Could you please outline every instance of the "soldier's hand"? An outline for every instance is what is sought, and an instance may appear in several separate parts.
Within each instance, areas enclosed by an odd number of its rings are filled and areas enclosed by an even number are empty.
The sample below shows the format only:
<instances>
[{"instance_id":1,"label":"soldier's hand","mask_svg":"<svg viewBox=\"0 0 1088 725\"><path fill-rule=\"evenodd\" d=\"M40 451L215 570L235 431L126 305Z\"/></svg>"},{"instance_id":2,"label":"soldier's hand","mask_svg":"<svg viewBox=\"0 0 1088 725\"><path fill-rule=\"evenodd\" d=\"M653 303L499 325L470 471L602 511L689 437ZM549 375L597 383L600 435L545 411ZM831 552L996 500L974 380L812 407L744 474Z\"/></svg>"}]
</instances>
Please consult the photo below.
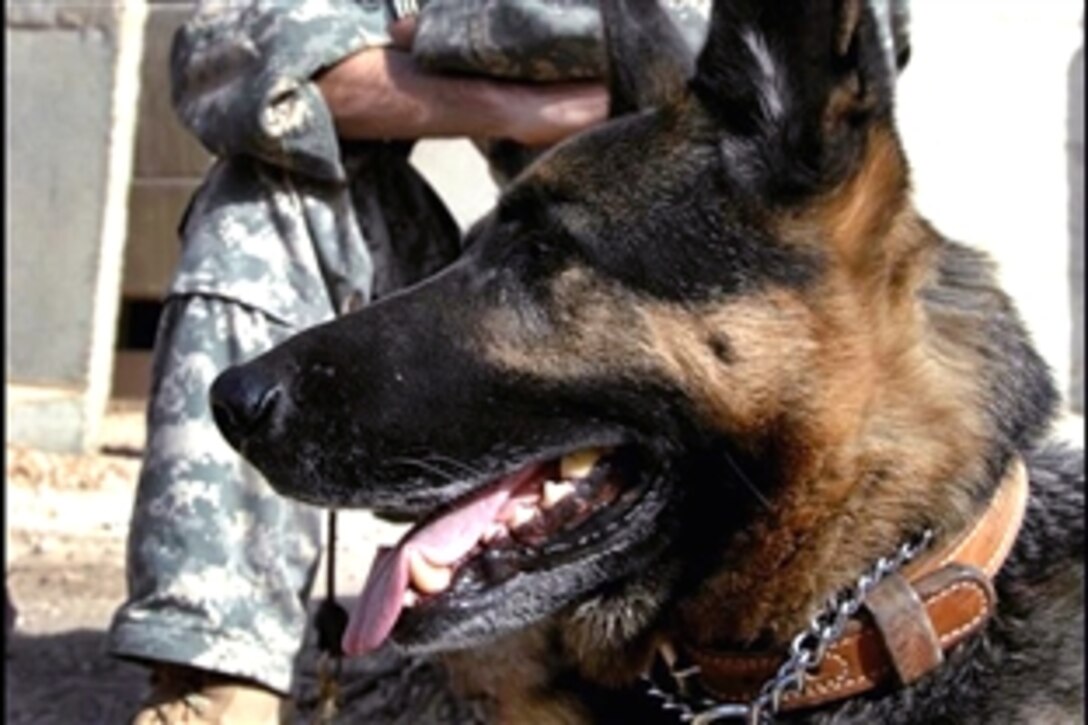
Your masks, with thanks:
<instances>
[{"instance_id":1,"label":"soldier's hand","mask_svg":"<svg viewBox=\"0 0 1088 725\"><path fill-rule=\"evenodd\" d=\"M608 105L607 93L603 85L583 83L521 84L478 78L446 76L422 72L408 53L394 48L370 48L351 55L315 78L335 121L338 133L348 139L413 139L431 137L505 138L530 146L550 145L606 118Z\"/></svg>"},{"instance_id":2,"label":"soldier's hand","mask_svg":"<svg viewBox=\"0 0 1088 725\"><path fill-rule=\"evenodd\" d=\"M508 138L528 146L548 146L607 119L609 98L605 87L598 83L580 83L552 83L540 84L496 83L496 93L503 97L495 102L502 109L506 127L494 135L500 138Z\"/></svg>"}]
</instances>

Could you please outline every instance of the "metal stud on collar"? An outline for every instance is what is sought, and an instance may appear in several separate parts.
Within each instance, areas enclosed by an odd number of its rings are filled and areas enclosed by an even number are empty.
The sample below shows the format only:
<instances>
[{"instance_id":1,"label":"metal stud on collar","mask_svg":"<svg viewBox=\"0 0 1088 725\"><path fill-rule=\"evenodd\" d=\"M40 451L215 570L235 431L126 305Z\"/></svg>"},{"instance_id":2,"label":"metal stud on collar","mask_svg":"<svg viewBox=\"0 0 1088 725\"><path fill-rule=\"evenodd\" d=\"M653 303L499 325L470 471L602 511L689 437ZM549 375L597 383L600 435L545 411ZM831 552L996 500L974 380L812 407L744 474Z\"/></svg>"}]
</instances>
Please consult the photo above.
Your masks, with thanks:
<instances>
[{"instance_id":1,"label":"metal stud on collar","mask_svg":"<svg viewBox=\"0 0 1088 725\"><path fill-rule=\"evenodd\" d=\"M648 694L660 700L662 709L675 713L680 721L694 725L710 725L730 720L740 720L749 725L766 725L773 722L787 694L802 691L807 677L820 666L828 650L842 635L850 618L858 612L872 589L887 576L898 571L930 545L934 531L927 529L919 535L901 544L892 556L880 558L852 584L830 597L821 609L810 621L808 626L791 640L787 657L774 676L763 684L757 696L749 703L723 703L703 698L694 704L684 693L688 690L684 681L698 676L698 667L689 667L680 672L670 670L669 674L678 686L676 694L663 690L649 676L644 677Z\"/></svg>"}]
</instances>

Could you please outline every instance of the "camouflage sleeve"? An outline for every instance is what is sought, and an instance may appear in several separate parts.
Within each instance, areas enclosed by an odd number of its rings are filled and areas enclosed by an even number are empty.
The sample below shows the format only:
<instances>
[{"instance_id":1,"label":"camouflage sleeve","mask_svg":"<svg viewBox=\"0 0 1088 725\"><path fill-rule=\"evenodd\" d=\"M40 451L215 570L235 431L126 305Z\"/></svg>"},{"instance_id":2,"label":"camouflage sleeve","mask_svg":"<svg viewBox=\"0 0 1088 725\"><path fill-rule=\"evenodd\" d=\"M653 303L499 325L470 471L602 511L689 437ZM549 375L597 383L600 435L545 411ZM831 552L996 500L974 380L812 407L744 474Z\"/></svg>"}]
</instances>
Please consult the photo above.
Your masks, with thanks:
<instances>
[{"instance_id":1,"label":"camouflage sleeve","mask_svg":"<svg viewBox=\"0 0 1088 725\"><path fill-rule=\"evenodd\" d=\"M435 72L456 72L486 75L521 80L546 81L596 79L604 75L604 62L598 0L418 0L422 9L412 53L421 66ZM870 0L876 13L888 52L901 68L909 52L907 41L908 0ZM691 48L698 50L704 42L711 0L660 0Z\"/></svg>"},{"instance_id":2,"label":"camouflage sleeve","mask_svg":"<svg viewBox=\"0 0 1088 725\"><path fill-rule=\"evenodd\" d=\"M598 79L604 73L603 37L597 0L431 0L423 4L412 53L421 66L435 72L456 72L486 75L519 80L546 81ZM699 48L704 41L711 0L662 0L663 5L693 48Z\"/></svg>"},{"instance_id":3,"label":"camouflage sleeve","mask_svg":"<svg viewBox=\"0 0 1088 725\"><path fill-rule=\"evenodd\" d=\"M319 179L342 180L344 176L333 119L312 78L316 72L365 47L389 44L387 28L396 11L382 0L201 0L196 12L176 33L171 55L172 94L175 108L181 120L215 156L247 155Z\"/></svg>"}]
</instances>

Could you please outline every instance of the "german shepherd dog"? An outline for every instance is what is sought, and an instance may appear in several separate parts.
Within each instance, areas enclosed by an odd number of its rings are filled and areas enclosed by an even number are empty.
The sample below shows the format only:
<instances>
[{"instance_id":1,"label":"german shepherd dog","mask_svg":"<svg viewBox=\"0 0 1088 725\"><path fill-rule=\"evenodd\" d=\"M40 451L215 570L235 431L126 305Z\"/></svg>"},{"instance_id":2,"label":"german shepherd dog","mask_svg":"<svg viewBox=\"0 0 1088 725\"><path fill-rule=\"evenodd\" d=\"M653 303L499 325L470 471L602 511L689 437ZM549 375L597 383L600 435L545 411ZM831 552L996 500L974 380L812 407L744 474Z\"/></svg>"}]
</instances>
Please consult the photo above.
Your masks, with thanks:
<instances>
[{"instance_id":1,"label":"german shepherd dog","mask_svg":"<svg viewBox=\"0 0 1088 725\"><path fill-rule=\"evenodd\" d=\"M768 664L779 702L765 698L740 710L754 722L776 712L790 723L1083 722L1083 453L1044 441L1059 402L1048 371L985 255L943 237L911 206L909 172L893 119L894 75L908 55L904 37L889 38L868 3L859 0L720 0L713 8L707 40L696 58L653 0L616 0L603 3L612 106L611 120L545 153L503 193L493 212L475 225L457 262L419 284L330 323L308 330L255 360L222 373L211 396L223 435L289 497L329 507L364 507L396 520L417 522L397 545L378 557L344 641L350 653L370 651L389 639L408 652L441 653L465 692L488 696L498 722L672 722L719 705L726 713L721 661ZM879 627L890 653L899 625L888 629L875 604L877 588L858 578L898 551L924 547L918 562L980 526L1017 462L1025 461L1030 483L1020 533L1014 517L998 527L1011 550L996 576L981 578L996 604L991 617L976 616L912 675L910 658L893 658L894 673L839 699L790 707L812 694L812 681L846 637L830 603L875 596L848 611L851 627ZM911 634L926 641L942 624L905 570L879 573L896 582ZM815 618L811 657L776 670Z\"/></svg>"}]
</instances>

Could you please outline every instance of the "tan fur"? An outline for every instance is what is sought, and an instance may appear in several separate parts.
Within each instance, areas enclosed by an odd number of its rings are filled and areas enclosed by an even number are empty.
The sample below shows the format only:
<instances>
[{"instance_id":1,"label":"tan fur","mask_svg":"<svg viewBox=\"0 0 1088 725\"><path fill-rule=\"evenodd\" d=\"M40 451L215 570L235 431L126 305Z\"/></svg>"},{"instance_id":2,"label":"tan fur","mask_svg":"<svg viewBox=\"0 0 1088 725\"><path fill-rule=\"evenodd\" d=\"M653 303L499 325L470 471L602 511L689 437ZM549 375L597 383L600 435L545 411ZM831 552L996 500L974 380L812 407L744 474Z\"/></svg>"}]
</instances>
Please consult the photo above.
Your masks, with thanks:
<instances>
[{"instance_id":1,"label":"tan fur","mask_svg":"<svg viewBox=\"0 0 1088 725\"><path fill-rule=\"evenodd\" d=\"M507 308L494 309L487 313L478 332L485 357L502 370L510 370L553 379L563 379L590 374L645 374L650 369L636 353L641 352L640 338L646 334L638 328L637 299L621 287L603 282L586 269L574 266L559 274L552 284L550 312L547 320L524 320L518 310Z\"/></svg>"},{"instance_id":2,"label":"tan fur","mask_svg":"<svg viewBox=\"0 0 1088 725\"><path fill-rule=\"evenodd\" d=\"M653 616L656 603L654 597L643 592L641 597L629 589L623 593L625 602L622 608L604 606L595 598L578 605L564 617L559 630L559 639L563 649L577 665L579 673L593 681L606 686L621 686L632 681L649 666L659 641L652 633L647 636L644 632Z\"/></svg>"},{"instance_id":3,"label":"tan fur","mask_svg":"<svg viewBox=\"0 0 1088 725\"><path fill-rule=\"evenodd\" d=\"M831 268L819 286L791 300L749 299L721 310L714 323L737 337L738 358L756 354L736 380L702 378L704 397L726 399L725 416L737 415L738 387L769 416L775 416L780 448L791 453L786 485L773 506L773 514L758 520L722 555L723 574L706 585L703 594L683 608L679 626L685 636L700 642L751 641L762 635L781 640L800 628L822 598L850 581L868 562L925 522L943 533L959 531L975 512L960 483L982 478L977 462L985 434L980 421L964 413L975 408L974 372L981 364L960 346L949 346L929 325L916 293L930 271L932 240L905 200L905 167L893 138L874 132L866 158L855 176L809 212L810 228L833 256ZM745 340L745 323L747 319L760 343Z\"/></svg>"},{"instance_id":4,"label":"tan fur","mask_svg":"<svg viewBox=\"0 0 1088 725\"><path fill-rule=\"evenodd\" d=\"M775 227L780 239L802 245L816 244L836 257L842 269L859 282L889 271L888 261L899 251L888 234L908 205L909 181L906 162L899 144L891 129L877 126L870 129L864 154L856 170L834 190L803 208L783 215ZM911 241L912 236L898 241Z\"/></svg>"},{"instance_id":5,"label":"tan fur","mask_svg":"<svg viewBox=\"0 0 1088 725\"><path fill-rule=\"evenodd\" d=\"M561 668L572 668L580 675L605 686L621 686L630 682L648 667L657 645L657 640L636 641L620 649L615 647L615 640L631 636L631 632L608 632L608 625L603 626L593 602L588 602L563 615L500 639L485 649L465 651L444 655L443 661L451 677L451 684L460 695L484 702L488 709L489 721L514 724L571 725L587 722L586 712L576 698L565 696L555 685L554 677ZM614 622L615 626L623 628L623 622Z\"/></svg>"},{"instance_id":6,"label":"tan fur","mask_svg":"<svg viewBox=\"0 0 1088 725\"><path fill-rule=\"evenodd\" d=\"M575 725L586 721L585 713L575 699L559 696L552 686L553 668L556 664L551 642L556 636L555 621L542 623L500 639L483 650L468 650L444 655L443 660L451 677L451 685L463 696L484 702L488 710L489 722L508 724L531 723L545 725Z\"/></svg>"},{"instance_id":7,"label":"tan fur","mask_svg":"<svg viewBox=\"0 0 1088 725\"><path fill-rule=\"evenodd\" d=\"M983 434L979 423L963 418L974 394L971 373L978 361L949 358L938 341L927 337L913 296L875 298L847 280L848 275L833 275L806 300L788 291L747 298L702 315L655 311L650 317L659 355L669 372L734 439L767 442L767 435L778 437L777 449L790 452L785 491L772 503L773 515L757 520L722 556L723 575L705 586L705 593L683 609L680 627L694 641L751 641L765 633L780 639L797 630L822 598L844 584L893 541L919 525L931 511L943 512L945 520L932 522L954 532L974 513L953 482L977 479L982 473L961 463L978 460ZM739 362L730 366L718 365L700 342L708 329L723 331L733 342Z\"/></svg>"},{"instance_id":8,"label":"tan fur","mask_svg":"<svg viewBox=\"0 0 1088 725\"><path fill-rule=\"evenodd\" d=\"M756 519L722 555L722 572L679 610L678 634L695 642L751 641L764 634L782 640L802 625L817 604L923 522L952 534L973 515L972 504L956 483L981 476L973 467L985 431L964 411L973 408L973 372L980 363L928 327L917 293L929 273L933 240L906 200L906 168L894 137L878 131L871 136L868 152L855 175L827 197L783 221L783 235L797 243L818 244L831 256L829 271L819 283L805 290L775 289L722 302L688 306L641 299L581 268L569 268L553 281L549 320L526 323L509 310L495 310L484 327L489 357L500 368L556 379L588 375L654 377L671 381L691 399L706 418L736 441L789 452L786 484L772 505L773 513Z\"/></svg>"}]
</instances>

